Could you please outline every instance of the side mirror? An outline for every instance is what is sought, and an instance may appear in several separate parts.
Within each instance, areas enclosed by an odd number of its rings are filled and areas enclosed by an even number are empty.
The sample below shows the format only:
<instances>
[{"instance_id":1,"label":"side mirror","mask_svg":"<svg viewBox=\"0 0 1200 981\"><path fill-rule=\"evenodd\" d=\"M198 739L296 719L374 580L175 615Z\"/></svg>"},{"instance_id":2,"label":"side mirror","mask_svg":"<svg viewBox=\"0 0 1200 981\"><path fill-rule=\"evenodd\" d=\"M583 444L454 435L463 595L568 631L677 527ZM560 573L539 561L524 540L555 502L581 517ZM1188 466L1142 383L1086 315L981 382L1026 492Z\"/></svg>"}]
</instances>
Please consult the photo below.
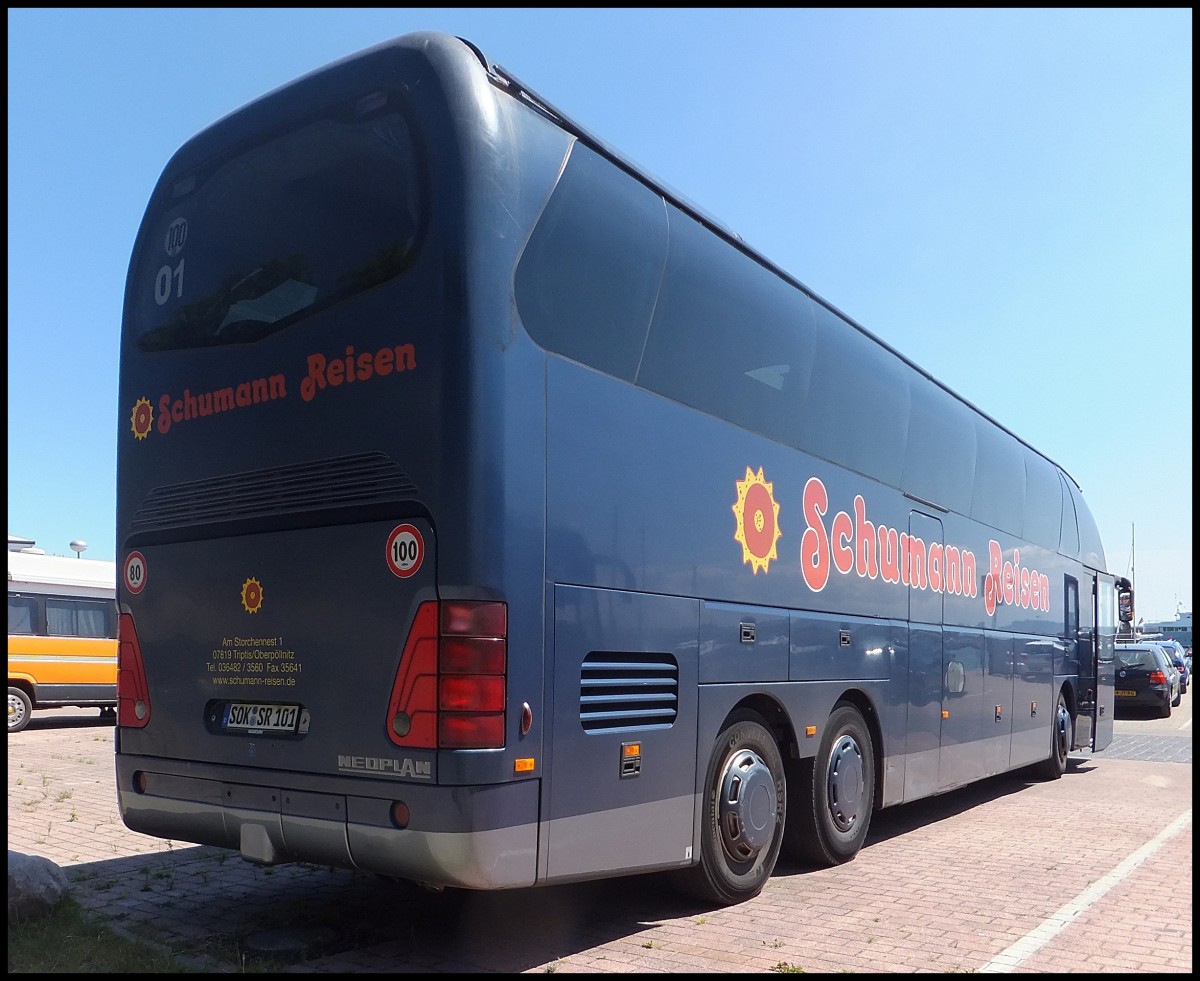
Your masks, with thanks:
<instances>
[{"instance_id":1,"label":"side mirror","mask_svg":"<svg viewBox=\"0 0 1200 981\"><path fill-rule=\"evenodd\" d=\"M1118 617L1121 622L1127 624L1132 622L1134 615L1134 599L1132 587L1127 580L1122 579L1117 582L1118 596Z\"/></svg>"}]
</instances>

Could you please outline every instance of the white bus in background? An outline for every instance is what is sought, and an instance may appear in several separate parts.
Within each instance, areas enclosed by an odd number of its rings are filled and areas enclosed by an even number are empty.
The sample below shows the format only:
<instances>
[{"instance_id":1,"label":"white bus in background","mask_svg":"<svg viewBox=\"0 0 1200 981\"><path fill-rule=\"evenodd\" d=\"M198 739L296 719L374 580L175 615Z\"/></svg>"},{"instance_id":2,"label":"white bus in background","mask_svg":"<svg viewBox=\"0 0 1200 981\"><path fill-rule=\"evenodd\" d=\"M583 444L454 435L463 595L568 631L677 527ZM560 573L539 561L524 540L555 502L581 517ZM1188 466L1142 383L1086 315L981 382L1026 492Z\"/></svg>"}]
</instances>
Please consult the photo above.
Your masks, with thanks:
<instances>
[{"instance_id":1,"label":"white bus in background","mask_svg":"<svg viewBox=\"0 0 1200 981\"><path fill-rule=\"evenodd\" d=\"M10 538L8 574L9 635L8 640L8 733L23 731L35 710L70 706L99 708L102 716L115 718L117 669L116 564L111 561L49 555L30 541Z\"/></svg>"}]
</instances>

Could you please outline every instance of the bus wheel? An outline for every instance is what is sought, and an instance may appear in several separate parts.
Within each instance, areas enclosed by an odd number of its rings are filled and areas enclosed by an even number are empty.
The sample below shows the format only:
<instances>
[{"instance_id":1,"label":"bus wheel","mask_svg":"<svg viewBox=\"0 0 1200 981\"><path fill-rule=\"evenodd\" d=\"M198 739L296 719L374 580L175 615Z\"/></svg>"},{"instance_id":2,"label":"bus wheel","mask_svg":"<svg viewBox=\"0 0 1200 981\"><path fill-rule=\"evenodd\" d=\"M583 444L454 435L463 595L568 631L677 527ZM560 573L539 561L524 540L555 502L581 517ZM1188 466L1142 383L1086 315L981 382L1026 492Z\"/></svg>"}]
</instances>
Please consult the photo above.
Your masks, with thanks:
<instances>
[{"instance_id":1,"label":"bus wheel","mask_svg":"<svg viewBox=\"0 0 1200 981\"><path fill-rule=\"evenodd\" d=\"M827 720L816 758L793 763L789 769L790 805L784 846L788 857L803 863L824 866L843 864L854 858L864 843L873 811L875 780L873 747L866 722L855 706L839 702Z\"/></svg>"},{"instance_id":2,"label":"bus wheel","mask_svg":"<svg viewBox=\"0 0 1200 981\"><path fill-rule=\"evenodd\" d=\"M1036 774L1046 780L1055 780L1061 778L1066 771L1069 752L1074 742L1075 724L1070 712L1065 694L1060 691L1052 721L1051 736L1051 756L1035 765Z\"/></svg>"},{"instance_id":3,"label":"bus wheel","mask_svg":"<svg viewBox=\"0 0 1200 981\"><path fill-rule=\"evenodd\" d=\"M684 891L705 901L731 905L751 899L761 891L774 868L782 841L786 808L786 788L782 758L774 738L758 714L743 712L736 713L715 743L705 777L699 864L676 873L677 882Z\"/></svg>"},{"instance_id":4,"label":"bus wheel","mask_svg":"<svg viewBox=\"0 0 1200 981\"><path fill-rule=\"evenodd\" d=\"M28 725L32 714L32 702L28 694L20 688L10 686L8 690L8 733L20 732Z\"/></svg>"}]
</instances>

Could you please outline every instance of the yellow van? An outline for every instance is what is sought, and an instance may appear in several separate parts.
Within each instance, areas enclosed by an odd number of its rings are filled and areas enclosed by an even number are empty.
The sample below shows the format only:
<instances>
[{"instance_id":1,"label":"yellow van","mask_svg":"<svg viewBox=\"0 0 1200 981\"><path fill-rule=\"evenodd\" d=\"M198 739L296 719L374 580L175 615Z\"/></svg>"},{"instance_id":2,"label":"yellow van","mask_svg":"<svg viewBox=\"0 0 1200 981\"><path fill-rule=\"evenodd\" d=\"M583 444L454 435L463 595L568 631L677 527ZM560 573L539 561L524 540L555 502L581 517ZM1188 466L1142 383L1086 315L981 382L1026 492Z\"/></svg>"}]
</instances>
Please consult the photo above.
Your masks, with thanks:
<instances>
[{"instance_id":1,"label":"yellow van","mask_svg":"<svg viewBox=\"0 0 1200 981\"><path fill-rule=\"evenodd\" d=\"M102 716L115 718L118 656L115 562L47 555L42 550L27 546L14 548L10 539L8 594L9 622L8 657L8 733L23 731L36 709L70 706L99 708Z\"/></svg>"}]
</instances>

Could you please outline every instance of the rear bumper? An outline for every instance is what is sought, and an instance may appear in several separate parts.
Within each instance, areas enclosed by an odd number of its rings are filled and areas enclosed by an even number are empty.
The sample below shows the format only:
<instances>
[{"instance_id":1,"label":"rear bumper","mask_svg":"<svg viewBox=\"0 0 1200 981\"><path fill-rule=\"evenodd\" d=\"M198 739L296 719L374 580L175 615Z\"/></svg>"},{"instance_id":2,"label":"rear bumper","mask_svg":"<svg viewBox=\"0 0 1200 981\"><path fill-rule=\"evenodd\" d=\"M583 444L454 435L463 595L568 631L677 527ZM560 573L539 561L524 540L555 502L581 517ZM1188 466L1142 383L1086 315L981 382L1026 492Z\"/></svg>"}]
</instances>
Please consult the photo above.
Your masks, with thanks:
<instances>
[{"instance_id":1,"label":"rear bumper","mask_svg":"<svg viewBox=\"0 0 1200 981\"><path fill-rule=\"evenodd\" d=\"M1115 707L1139 707L1162 708L1170 705L1173 697L1170 686L1157 686L1146 690L1141 690L1134 696L1115 696Z\"/></svg>"},{"instance_id":2,"label":"rear bumper","mask_svg":"<svg viewBox=\"0 0 1200 981\"><path fill-rule=\"evenodd\" d=\"M326 778L339 792L315 791L313 776L222 765L203 765L120 753L116 758L118 801L122 819L131 830L162 838L235 849L248 861L269 865L297 861L354 869L441 886L486 889L527 887L536 883L538 782L533 780L494 785L445 787L368 779ZM390 818L396 800L409 805L409 826L399 829Z\"/></svg>"}]
</instances>

